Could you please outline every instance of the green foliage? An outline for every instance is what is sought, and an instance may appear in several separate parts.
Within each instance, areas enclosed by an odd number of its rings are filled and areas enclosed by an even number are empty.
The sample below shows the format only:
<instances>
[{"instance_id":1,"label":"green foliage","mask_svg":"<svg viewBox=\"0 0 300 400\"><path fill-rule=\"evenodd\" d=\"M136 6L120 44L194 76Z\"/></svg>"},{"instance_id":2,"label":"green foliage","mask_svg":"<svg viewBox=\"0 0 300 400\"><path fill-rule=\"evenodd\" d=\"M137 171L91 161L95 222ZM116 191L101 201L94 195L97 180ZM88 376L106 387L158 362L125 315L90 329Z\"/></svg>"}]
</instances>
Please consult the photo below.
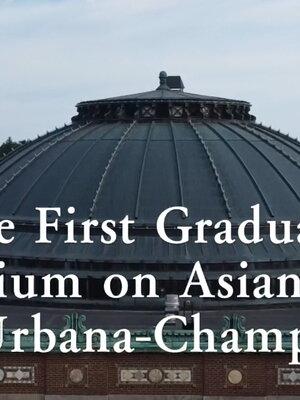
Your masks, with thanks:
<instances>
[{"instance_id":1,"label":"green foliage","mask_svg":"<svg viewBox=\"0 0 300 400\"><path fill-rule=\"evenodd\" d=\"M5 142L0 145L0 160L18 147L27 142L24 140L17 142L13 141L11 137L8 137L8 138Z\"/></svg>"}]
</instances>

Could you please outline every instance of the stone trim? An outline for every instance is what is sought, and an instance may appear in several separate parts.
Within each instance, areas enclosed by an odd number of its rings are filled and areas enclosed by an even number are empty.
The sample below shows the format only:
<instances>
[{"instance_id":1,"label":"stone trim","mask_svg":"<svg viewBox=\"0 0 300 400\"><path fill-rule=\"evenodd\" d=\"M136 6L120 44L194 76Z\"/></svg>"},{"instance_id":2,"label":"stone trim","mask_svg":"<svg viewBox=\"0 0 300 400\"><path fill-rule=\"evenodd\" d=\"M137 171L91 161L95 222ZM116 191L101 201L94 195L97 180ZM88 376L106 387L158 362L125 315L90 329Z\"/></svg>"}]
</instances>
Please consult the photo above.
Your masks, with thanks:
<instances>
[{"instance_id":1,"label":"stone trim","mask_svg":"<svg viewBox=\"0 0 300 400\"><path fill-rule=\"evenodd\" d=\"M0 400L86 400L84 399L93 400L299 400L299 396L288 396L284 395L280 396L213 396L191 395L120 395L90 395L92 396L84 395L54 395L32 394L0 394Z\"/></svg>"}]
</instances>

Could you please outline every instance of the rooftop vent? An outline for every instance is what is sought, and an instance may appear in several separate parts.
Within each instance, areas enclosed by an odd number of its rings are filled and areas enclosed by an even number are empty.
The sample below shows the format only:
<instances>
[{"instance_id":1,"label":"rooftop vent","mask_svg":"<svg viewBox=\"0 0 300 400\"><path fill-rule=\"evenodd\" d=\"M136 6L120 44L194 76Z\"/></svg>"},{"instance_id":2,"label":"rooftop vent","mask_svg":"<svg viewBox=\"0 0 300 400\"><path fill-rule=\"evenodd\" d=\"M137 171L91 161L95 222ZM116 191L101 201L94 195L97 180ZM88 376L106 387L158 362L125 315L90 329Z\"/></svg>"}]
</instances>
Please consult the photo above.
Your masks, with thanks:
<instances>
[{"instance_id":1,"label":"rooftop vent","mask_svg":"<svg viewBox=\"0 0 300 400\"><path fill-rule=\"evenodd\" d=\"M156 89L161 90L161 89L174 90L178 90L183 91L184 87L183 81L182 80L180 76L167 76L167 74L165 71L161 71L159 75L160 84L158 88Z\"/></svg>"},{"instance_id":2,"label":"rooftop vent","mask_svg":"<svg viewBox=\"0 0 300 400\"><path fill-rule=\"evenodd\" d=\"M168 76L167 79L167 86L171 89L175 89L183 91L184 87L183 81L182 80L180 76Z\"/></svg>"}]
</instances>

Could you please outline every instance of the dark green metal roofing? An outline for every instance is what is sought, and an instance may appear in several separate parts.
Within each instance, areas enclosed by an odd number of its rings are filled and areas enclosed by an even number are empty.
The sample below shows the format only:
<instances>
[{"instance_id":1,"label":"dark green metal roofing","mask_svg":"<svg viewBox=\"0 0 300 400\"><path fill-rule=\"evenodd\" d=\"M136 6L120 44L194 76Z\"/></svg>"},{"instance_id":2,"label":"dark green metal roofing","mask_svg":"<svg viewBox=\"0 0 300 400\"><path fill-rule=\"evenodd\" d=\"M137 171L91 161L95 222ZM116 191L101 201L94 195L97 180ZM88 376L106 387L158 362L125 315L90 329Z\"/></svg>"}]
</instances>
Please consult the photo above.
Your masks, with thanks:
<instances>
[{"instance_id":1,"label":"dark green metal roofing","mask_svg":"<svg viewBox=\"0 0 300 400\"><path fill-rule=\"evenodd\" d=\"M241 103L250 105L248 102L218 97L209 96L189 93L183 91L184 86L180 76L167 76L166 72L162 71L159 76L160 81L160 85L156 90L150 91L134 94L109 98L98 100L82 102L78 104L79 107L84 105L109 102L130 101L151 100L163 100L196 101L219 102ZM175 88L178 90L171 90Z\"/></svg>"},{"instance_id":2,"label":"dark green metal roofing","mask_svg":"<svg viewBox=\"0 0 300 400\"><path fill-rule=\"evenodd\" d=\"M201 101L214 102L218 101L223 102L230 102L248 104L250 103L242 101L236 100L223 98L189 93L178 90L164 89L156 89L156 90L134 94L115 97L98 100L82 102L77 105L79 106L89 104L102 103L109 102L128 101L151 100L168 100L191 101Z\"/></svg>"},{"instance_id":3,"label":"dark green metal roofing","mask_svg":"<svg viewBox=\"0 0 300 400\"><path fill-rule=\"evenodd\" d=\"M17 234L13 246L1 246L1 255L45 257L64 257L104 260L187 262L199 258L206 262L236 261L244 257L258 261L299 258L299 249L295 245L275 246L266 239L263 245L257 245L254 250L247 246L218 246L213 243L202 246L191 243L186 247L168 245L151 233L140 235L135 246L117 244L112 246L96 245L65 245L63 236L58 235L53 236L54 246L34 245L37 233L30 233L37 221L36 206L58 206L62 208L63 218L67 218L66 208L72 205L76 208L76 219L81 220L91 217L98 219L121 219L126 215L135 220L135 226L142 228L153 226L159 214L167 207L182 205L189 209L189 216L184 223L192 223L205 217L215 221L230 218L235 224L250 217L251 205L261 203L262 222L271 218L297 220L299 216L300 181L299 177L300 145L287 137L255 124L243 124L233 121L194 121L192 125L187 122L143 122L134 124L129 131L126 123L104 122L100 124L92 124L74 131L69 128L56 134L50 135L20 150L3 162L0 167L0 197L2 217L18 221L22 233ZM174 216L168 224L183 223L181 219Z\"/></svg>"},{"instance_id":4,"label":"dark green metal roofing","mask_svg":"<svg viewBox=\"0 0 300 400\"><path fill-rule=\"evenodd\" d=\"M0 247L0 256L93 260L107 262L189 263L198 259L208 263L237 262L243 259L259 262L290 260L300 260L298 243L279 246L273 245L268 239L254 247L238 244L231 246L217 246L213 241L201 246L192 242L183 246L167 244L155 236L150 228L154 226L158 215L165 209L172 206L186 206L190 216L183 221L177 214L168 220L170 227L180 223L190 224L201 219L231 219L234 225L250 217L251 205L261 203L262 224L268 219L299 221L300 212L300 146L297 141L254 122L246 110L239 114L237 107L232 114L217 113L217 108L211 108L208 114L200 112L194 116L173 108L169 98L200 99L200 107L204 96L190 95L184 92L160 89L143 95L129 96L114 99L136 99L154 96L161 100L162 109L155 109L156 114L144 114L143 118L138 114L127 121L113 110L114 120L90 115L86 125L81 126L76 123L56 131L18 149L0 164L0 193L1 217L16 221L16 239L13 244ZM120 220L126 215L135 220L136 229L132 234L138 238L134 245L128 246L118 242L114 245L65 245L64 236L59 233L53 235L53 246L35 244L37 225L36 207L62 207L62 218L69 218L66 211L70 205L76 208L75 218L79 221L89 218ZM215 100L220 98L209 98L213 107L217 107ZM167 114L158 115L164 107Z\"/></svg>"}]
</instances>

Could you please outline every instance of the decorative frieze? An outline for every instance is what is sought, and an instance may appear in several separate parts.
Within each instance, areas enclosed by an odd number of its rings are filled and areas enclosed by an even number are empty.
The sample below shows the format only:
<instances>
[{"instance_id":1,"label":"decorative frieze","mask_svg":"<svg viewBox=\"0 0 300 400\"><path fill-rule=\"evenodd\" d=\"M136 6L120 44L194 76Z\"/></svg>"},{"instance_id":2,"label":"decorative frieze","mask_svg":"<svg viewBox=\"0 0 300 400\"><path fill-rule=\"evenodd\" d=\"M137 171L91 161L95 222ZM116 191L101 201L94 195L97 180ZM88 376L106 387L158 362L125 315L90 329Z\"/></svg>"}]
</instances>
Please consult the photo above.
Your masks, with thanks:
<instances>
[{"instance_id":1,"label":"decorative frieze","mask_svg":"<svg viewBox=\"0 0 300 400\"><path fill-rule=\"evenodd\" d=\"M120 367L119 370L119 383L124 384L186 384L191 384L193 377L193 372L192 368L173 368L169 367L155 368L142 368Z\"/></svg>"},{"instance_id":2,"label":"decorative frieze","mask_svg":"<svg viewBox=\"0 0 300 400\"><path fill-rule=\"evenodd\" d=\"M250 114L250 107L248 103L229 101L221 101L215 102L211 101L181 100L170 100L166 99L159 101L151 100L141 100L127 102L124 100L119 102L117 101L102 101L98 103L90 102L80 103L78 106L78 115L72 118L73 123L77 124L81 124L96 120L127 120L162 119L166 118L171 119L184 119L188 118L205 119L230 120L255 121L255 117Z\"/></svg>"},{"instance_id":3,"label":"decorative frieze","mask_svg":"<svg viewBox=\"0 0 300 400\"><path fill-rule=\"evenodd\" d=\"M236 385L241 383L243 379L243 375L241 371L236 369L232 369L234 370L230 370L227 375L228 382L232 384L232 385Z\"/></svg>"},{"instance_id":4,"label":"decorative frieze","mask_svg":"<svg viewBox=\"0 0 300 400\"><path fill-rule=\"evenodd\" d=\"M181 105L170 105L169 107L169 111L170 117L177 118L183 117L184 113L184 107Z\"/></svg>"},{"instance_id":5,"label":"decorative frieze","mask_svg":"<svg viewBox=\"0 0 300 400\"><path fill-rule=\"evenodd\" d=\"M225 365L224 367L225 369L225 383L224 388L226 388L234 386L245 388L247 387L247 366L237 367L233 367Z\"/></svg>"},{"instance_id":6,"label":"decorative frieze","mask_svg":"<svg viewBox=\"0 0 300 400\"><path fill-rule=\"evenodd\" d=\"M300 385L300 368L278 368L278 385Z\"/></svg>"},{"instance_id":7,"label":"decorative frieze","mask_svg":"<svg viewBox=\"0 0 300 400\"><path fill-rule=\"evenodd\" d=\"M35 366L4 366L0 368L0 384L34 384L35 382Z\"/></svg>"},{"instance_id":8,"label":"decorative frieze","mask_svg":"<svg viewBox=\"0 0 300 400\"><path fill-rule=\"evenodd\" d=\"M155 106L153 105L146 105L142 107L141 108L141 117L144 118L150 118L155 116Z\"/></svg>"},{"instance_id":9,"label":"decorative frieze","mask_svg":"<svg viewBox=\"0 0 300 400\"><path fill-rule=\"evenodd\" d=\"M66 382L65 386L67 387L72 386L77 386L88 387L88 366L87 364L83 365L73 365L65 364L66 378Z\"/></svg>"}]
</instances>

